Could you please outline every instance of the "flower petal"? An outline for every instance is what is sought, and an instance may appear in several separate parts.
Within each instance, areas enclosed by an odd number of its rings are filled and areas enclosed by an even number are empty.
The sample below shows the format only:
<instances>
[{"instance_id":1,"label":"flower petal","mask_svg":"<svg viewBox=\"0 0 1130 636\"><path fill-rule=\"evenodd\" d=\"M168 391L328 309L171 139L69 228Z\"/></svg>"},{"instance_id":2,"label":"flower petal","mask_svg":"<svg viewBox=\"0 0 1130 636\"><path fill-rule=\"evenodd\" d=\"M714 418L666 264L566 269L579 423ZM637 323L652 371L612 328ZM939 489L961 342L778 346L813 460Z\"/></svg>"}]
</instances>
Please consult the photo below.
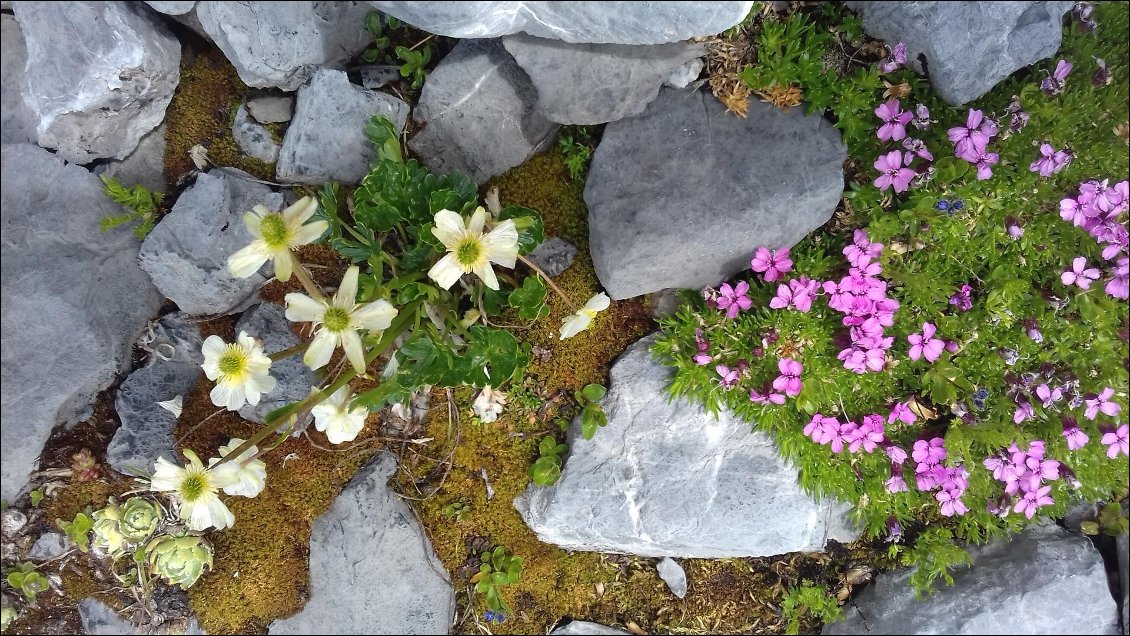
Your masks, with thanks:
<instances>
[{"instance_id":1,"label":"flower petal","mask_svg":"<svg viewBox=\"0 0 1130 636\"><path fill-rule=\"evenodd\" d=\"M449 249L453 249L458 242L463 236L466 231L463 219L460 215L455 212L446 209L442 209L435 214L435 226L432 230L434 236L441 241L442 244Z\"/></svg>"},{"instance_id":2,"label":"flower petal","mask_svg":"<svg viewBox=\"0 0 1130 636\"><path fill-rule=\"evenodd\" d=\"M600 292L589 299L584 306L585 311L597 312L605 310L610 306L610 299L605 292Z\"/></svg>"},{"instance_id":3,"label":"flower petal","mask_svg":"<svg viewBox=\"0 0 1130 636\"><path fill-rule=\"evenodd\" d=\"M483 207L479 205L474 212L468 225L468 232L477 236L481 236L483 232L488 215L487 210Z\"/></svg>"},{"instance_id":4,"label":"flower petal","mask_svg":"<svg viewBox=\"0 0 1130 636\"><path fill-rule=\"evenodd\" d=\"M519 252L518 233L513 220L508 219L500 223L483 238L488 258L491 261L508 268L513 268Z\"/></svg>"},{"instance_id":5,"label":"flower petal","mask_svg":"<svg viewBox=\"0 0 1130 636\"><path fill-rule=\"evenodd\" d=\"M163 457L158 457L155 463L155 468L154 473L150 481L150 489L157 492L169 492L177 490L186 473L184 469Z\"/></svg>"},{"instance_id":6,"label":"flower petal","mask_svg":"<svg viewBox=\"0 0 1130 636\"><path fill-rule=\"evenodd\" d=\"M309 244L315 242L325 233L328 228L328 222L320 220L312 223L305 224L295 230L290 243L292 247Z\"/></svg>"},{"instance_id":7,"label":"flower petal","mask_svg":"<svg viewBox=\"0 0 1130 636\"><path fill-rule=\"evenodd\" d=\"M450 289L463 274L464 270L460 267L454 254L449 253L439 260L428 272L428 276L435 281L438 286L445 290Z\"/></svg>"},{"instance_id":8,"label":"flower petal","mask_svg":"<svg viewBox=\"0 0 1130 636\"><path fill-rule=\"evenodd\" d=\"M295 230L316 213L318 206L317 201L312 196L305 196L281 212L288 229Z\"/></svg>"},{"instance_id":9,"label":"flower petal","mask_svg":"<svg viewBox=\"0 0 1130 636\"><path fill-rule=\"evenodd\" d=\"M357 332L351 329L347 329L339 334L343 349L354 370L359 374L364 374L366 367L365 354L361 339Z\"/></svg>"},{"instance_id":10,"label":"flower petal","mask_svg":"<svg viewBox=\"0 0 1130 636\"><path fill-rule=\"evenodd\" d=\"M488 261L474 267L473 271L475 275L482 279L485 285L489 288L496 291L499 290L499 284L497 279L489 262Z\"/></svg>"},{"instance_id":11,"label":"flower petal","mask_svg":"<svg viewBox=\"0 0 1130 636\"><path fill-rule=\"evenodd\" d=\"M326 307L324 303L315 300L301 293L290 293L285 296L286 307L285 316L290 322L320 322L324 315Z\"/></svg>"},{"instance_id":12,"label":"flower petal","mask_svg":"<svg viewBox=\"0 0 1130 636\"><path fill-rule=\"evenodd\" d=\"M343 277L340 285L333 298L333 304L348 311L352 310L356 304L356 299L358 288L359 267L355 265L349 267Z\"/></svg>"},{"instance_id":13,"label":"flower petal","mask_svg":"<svg viewBox=\"0 0 1130 636\"><path fill-rule=\"evenodd\" d=\"M249 233L256 239L261 239L262 237L260 225L261 226L262 215L252 211L249 211L244 213L242 218ZM256 209L263 207L264 206L256 206Z\"/></svg>"},{"instance_id":14,"label":"flower petal","mask_svg":"<svg viewBox=\"0 0 1130 636\"><path fill-rule=\"evenodd\" d=\"M246 278L256 273L266 261L270 259L270 255L262 241L257 240L233 254L228 259L227 264L229 272L234 278Z\"/></svg>"},{"instance_id":15,"label":"flower petal","mask_svg":"<svg viewBox=\"0 0 1130 636\"><path fill-rule=\"evenodd\" d=\"M354 310L351 315L352 322L357 326L372 331L381 331L388 328L399 311L383 298L379 300L362 305Z\"/></svg>"},{"instance_id":16,"label":"flower petal","mask_svg":"<svg viewBox=\"0 0 1130 636\"><path fill-rule=\"evenodd\" d=\"M587 328L590 324L592 319L589 315L583 314L572 314L564 319L561 327L560 336L561 340L574 336Z\"/></svg>"},{"instance_id":17,"label":"flower petal","mask_svg":"<svg viewBox=\"0 0 1130 636\"><path fill-rule=\"evenodd\" d=\"M321 329L314 337L304 355L303 361L310 368L316 370L328 364L338 343L338 337L333 333L325 329Z\"/></svg>"}]
</instances>

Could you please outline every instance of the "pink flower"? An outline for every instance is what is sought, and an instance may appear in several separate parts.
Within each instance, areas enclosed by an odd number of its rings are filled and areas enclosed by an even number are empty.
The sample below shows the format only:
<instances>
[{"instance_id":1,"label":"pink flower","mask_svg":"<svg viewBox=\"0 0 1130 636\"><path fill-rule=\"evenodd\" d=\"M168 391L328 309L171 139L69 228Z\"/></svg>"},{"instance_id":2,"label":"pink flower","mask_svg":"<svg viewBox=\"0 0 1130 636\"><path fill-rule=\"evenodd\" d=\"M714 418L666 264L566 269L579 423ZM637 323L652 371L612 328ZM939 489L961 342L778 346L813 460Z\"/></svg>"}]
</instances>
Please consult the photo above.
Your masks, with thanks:
<instances>
[{"instance_id":1,"label":"pink flower","mask_svg":"<svg viewBox=\"0 0 1130 636\"><path fill-rule=\"evenodd\" d=\"M872 414L864 417L863 422L855 431L850 442L849 451L856 452L861 448L868 453L873 452L884 440L884 426L882 416Z\"/></svg>"},{"instance_id":2,"label":"pink flower","mask_svg":"<svg viewBox=\"0 0 1130 636\"><path fill-rule=\"evenodd\" d=\"M1130 257L1123 257L1117 260L1117 266L1111 269L1112 278L1107 284L1104 291L1112 297L1127 300L1130 296Z\"/></svg>"},{"instance_id":3,"label":"pink flower","mask_svg":"<svg viewBox=\"0 0 1130 636\"><path fill-rule=\"evenodd\" d=\"M1046 383L1039 385L1036 389L1036 396L1041 400L1043 408L1052 408L1056 402L1062 399L1063 395L1060 387L1050 388Z\"/></svg>"},{"instance_id":4,"label":"pink flower","mask_svg":"<svg viewBox=\"0 0 1130 636\"><path fill-rule=\"evenodd\" d=\"M940 505L940 511L943 516L951 517L957 515L962 515L968 511L968 509L961 500L961 492L957 490L940 490L935 496Z\"/></svg>"},{"instance_id":5,"label":"pink flower","mask_svg":"<svg viewBox=\"0 0 1130 636\"><path fill-rule=\"evenodd\" d=\"M1091 399L1086 400L1086 406L1085 417L1090 420L1094 420L1099 412L1112 417L1116 416L1121 411L1121 406L1117 403L1109 400L1114 394L1114 390L1109 387L1105 387L1098 395Z\"/></svg>"},{"instance_id":6,"label":"pink flower","mask_svg":"<svg viewBox=\"0 0 1130 636\"><path fill-rule=\"evenodd\" d=\"M840 426L839 422L836 418L823 416L817 412L813 417L809 424L803 429L803 433L817 443L823 445L829 444L839 434Z\"/></svg>"},{"instance_id":7,"label":"pink flower","mask_svg":"<svg viewBox=\"0 0 1130 636\"><path fill-rule=\"evenodd\" d=\"M1085 257L1079 256L1074 259L1072 263L1072 269L1064 271L1061 275L1061 280L1064 285L1070 285L1075 284L1080 288L1085 290L1089 289L1091 282L1098 279L1100 275L1100 271L1096 268L1087 268L1087 261Z\"/></svg>"},{"instance_id":8,"label":"pink flower","mask_svg":"<svg viewBox=\"0 0 1130 636\"><path fill-rule=\"evenodd\" d=\"M1071 71L1073 67L1072 63L1061 59L1058 62L1054 72L1040 82L1040 89L1049 96L1056 96L1060 94L1064 91L1066 82L1065 81L1067 76Z\"/></svg>"},{"instance_id":9,"label":"pink flower","mask_svg":"<svg viewBox=\"0 0 1130 636\"><path fill-rule=\"evenodd\" d=\"M874 243L870 241L867 232L861 229L856 229L853 234L853 243L844 248L843 253L851 266L857 268L865 266L873 259L878 257L881 253L884 246L882 243Z\"/></svg>"},{"instance_id":10,"label":"pink flower","mask_svg":"<svg viewBox=\"0 0 1130 636\"><path fill-rule=\"evenodd\" d=\"M1019 424L1035 416L1035 413L1033 407L1029 402L1025 401L1020 403L1014 413L1013 419L1015 424Z\"/></svg>"},{"instance_id":11,"label":"pink flower","mask_svg":"<svg viewBox=\"0 0 1130 636\"><path fill-rule=\"evenodd\" d=\"M1074 418L1066 417L1063 420L1063 430L1062 434L1066 441L1069 450L1077 450L1085 446L1089 439L1085 432L1078 427L1077 421Z\"/></svg>"},{"instance_id":12,"label":"pink flower","mask_svg":"<svg viewBox=\"0 0 1130 636\"><path fill-rule=\"evenodd\" d=\"M907 424L911 424L915 422L917 418L915 414L909 407L908 402L899 402L894 405L887 419L888 425L896 421L900 421Z\"/></svg>"},{"instance_id":13,"label":"pink flower","mask_svg":"<svg viewBox=\"0 0 1130 636\"><path fill-rule=\"evenodd\" d=\"M1056 172L1066 166L1066 162L1057 162L1056 157L1056 152L1052 145L1047 143L1042 143L1039 148L1040 156L1030 164L1030 171L1038 173L1041 177L1049 177Z\"/></svg>"},{"instance_id":14,"label":"pink flower","mask_svg":"<svg viewBox=\"0 0 1130 636\"><path fill-rule=\"evenodd\" d=\"M893 150L885 154L880 155L874 163L874 168L880 172L880 176L875 180L874 185L882 191L888 188L893 188L896 193L906 192L915 175L914 170L903 166L903 156L898 150Z\"/></svg>"},{"instance_id":15,"label":"pink flower","mask_svg":"<svg viewBox=\"0 0 1130 636\"><path fill-rule=\"evenodd\" d=\"M905 492L909 490L904 478L901 467L896 466L892 466L892 476L885 482L885 486L888 492L893 494L899 492Z\"/></svg>"},{"instance_id":16,"label":"pink flower","mask_svg":"<svg viewBox=\"0 0 1130 636\"><path fill-rule=\"evenodd\" d=\"M1116 429L1106 429L1099 443L1108 446L1106 453L1109 458L1113 459L1117 457L1119 453L1130 456L1130 425L1124 424Z\"/></svg>"},{"instance_id":17,"label":"pink flower","mask_svg":"<svg viewBox=\"0 0 1130 636\"><path fill-rule=\"evenodd\" d=\"M939 437L935 437L928 440L920 439L915 441L912 453L912 458L917 462L928 466L937 465L945 459L947 454L944 445L944 439Z\"/></svg>"},{"instance_id":18,"label":"pink flower","mask_svg":"<svg viewBox=\"0 0 1130 636\"><path fill-rule=\"evenodd\" d=\"M907 454L905 450L896 445L891 444L884 447L884 449L888 457L893 464L902 465L907 460Z\"/></svg>"},{"instance_id":19,"label":"pink flower","mask_svg":"<svg viewBox=\"0 0 1130 636\"><path fill-rule=\"evenodd\" d=\"M936 327L931 323L927 322L922 324L922 334L912 334L908 336L908 341L912 345L908 356L913 360L917 360L921 357L930 362L936 361L940 356L945 347L945 341L933 338L936 332Z\"/></svg>"},{"instance_id":20,"label":"pink flower","mask_svg":"<svg viewBox=\"0 0 1130 636\"><path fill-rule=\"evenodd\" d=\"M841 425L836 435L831 441L830 446L833 452L838 453L842 452L845 447L849 446L854 437L857 426L854 422L846 422Z\"/></svg>"},{"instance_id":21,"label":"pink flower","mask_svg":"<svg viewBox=\"0 0 1130 636\"><path fill-rule=\"evenodd\" d=\"M718 308L722 309L726 309L726 318L731 319L736 318L740 311L748 310L752 305L752 301L747 295L750 286L745 281L741 281L735 287L731 287L728 283L724 283L720 286L719 295L716 301Z\"/></svg>"},{"instance_id":22,"label":"pink flower","mask_svg":"<svg viewBox=\"0 0 1130 636\"><path fill-rule=\"evenodd\" d=\"M693 357L693 361L698 365L703 366L712 361L712 356L709 355L710 344L704 336L703 329L696 329L695 335L696 347L697 352Z\"/></svg>"},{"instance_id":23,"label":"pink flower","mask_svg":"<svg viewBox=\"0 0 1130 636\"><path fill-rule=\"evenodd\" d=\"M802 276L799 280L790 280L787 285L783 284L778 286L777 294L770 302L770 307L776 309L793 308L806 314L811 308L812 303L819 289L819 283Z\"/></svg>"},{"instance_id":24,"label":"pink flower","mask_svg":"<svg viewBox=\"0 0 1130 636\"><path fill-rule=\"evenodd\" d=\"M750 394L750 400L755 403L762 404L768 404L770 403L779 405L784 404L786 400L786 396L782 394L767 391L765 392L760 392L756 389L751 389Z\"/></svg>"},{"instance_id":25,"label":"pink flower","mask_svg":"<svg viewBox=\"0 0 1130 636\"><path fill-rule=\"evenodd\" d=\"M802 391L802 383L800 376L803 370L802 364L789 358L783 358L778 361L778 367L781 375L774 380L772 384L774 390L783 391L787 396L796 397Z\"/></svg>"},{"instance_id":26,"label":"pink flower","mask_svg":"<svg viewBox=\"0 0 1130 636\"><path fill-rule=\"evenodd\" d=\"M879 68L882 73L890 73L905 65L907 60L906 47L905 43L899 42L890 50L890 54L879 63Z\"/></svg>"},{"instance_id":27,"label":"pink flower","mask_svg":"<svg viewBox=\"0 0 1130 636\"><path fill-rule=\"evenodd\" d=\"M740 378L740 371L737 369L732 369L728 366L720 364L716 366L716 371L721 378L720 381L722 388L727 389L733 388L738 382Z\"/></svg>"},{"instance_id":28,"label":"pink flower","mask_svg":"<svg viewBox=\"0 0 1130 636\"><path fill-rule=\"evenodd\" d=\"M966 125L954 127L948 130L948 137L955 145L955 154L962 158L980 155L989 142L991 138L997 134L997 125L990 119L986 119L981 111L970 108L967 118Z\"/></svg>"},{"instance_id":29,"label":"pink flower","mask_svg":"<svg viewBox=\"0 0 1130 636\"><path fill-rule=\"evenodd\" d=\"M869 349L862 349L858 347L851 347L840 352L837 357L844 362L844 368L861 375L868 371L877 372L882 371L886 363L885 351L879 348Z\"/></svg>"},{"instance_id":30,"label":"pink flower","mask_svg":"<svg viewBox=\"0 0 1130 636\"><path fill-rule=\"evenodd\" d=\"M904 154L904 163L910 165L915 157L923 159L927 161L933 161L934 158L922 140L909 137L903 140L903 147L907 150Z\"/></svg>"},{"instance_id":31,"label":"pink flower","mask_svg":"<svg viewBox=\"0 0 1130 636\"><path fill-rule=\"evenodd\" d=\"M878 130L877 135L881 141L898 141L906 137L906 126L911 120L914 114L901 110L899 99L892 99L877 107L874 111L875 115L884 122Z\"/></svg>"},{"instance_id":32,"label":"pink flower","mask_svg":"<svg viewBox=\"0 0 1130 636\"><path fill-rule=\"evenodd\" d=\"M792 269L793 263L789 257L789 248L784 248L777 250L770 250L765 247L759 247L751 261L751 267L754 272L763 273L764 280L771 282L778 279L785 273Z\"/></svg>"},{"instance_id":33,"label":"pink flower","mask_svg":"<svg viewBox=\"0 0 1130 636\"><path fill-rule=\"evenodd\" d=\"M971 286L967 284L963 284L961 288L950 297L949 304L957 306L958 309L963 312L968 311L972 309L971 290Z\"/></svg>"},{"instance_id":34,"label":"pink flower","mask_svg":"<svg viewBox=\"0 0 1130 636\"><path fill-rule=\"evenodd\" d=\"M1027 519L1032 519L1038 509L1044 506L1051 505L1055 502L1049 495L1051 488L1050 486L1042 486L1038 490L1026 492L1018 501L1013 510L1018 513L1023 513Z\"/></svg>"},{"instance_id":35,"label":"pink flower","mask_svg":"<svg viewBox=\"0 0 1130 636\"><path fill-rule=\"evenodd\" d=\"M986 180L992 177L992 166L999 162L999 157L998 153L988 152L984 149L977 155L970 155L977 157L974 159L967 159L974 164L977 170L977 180Z\"/></svg>"}]
</instances>

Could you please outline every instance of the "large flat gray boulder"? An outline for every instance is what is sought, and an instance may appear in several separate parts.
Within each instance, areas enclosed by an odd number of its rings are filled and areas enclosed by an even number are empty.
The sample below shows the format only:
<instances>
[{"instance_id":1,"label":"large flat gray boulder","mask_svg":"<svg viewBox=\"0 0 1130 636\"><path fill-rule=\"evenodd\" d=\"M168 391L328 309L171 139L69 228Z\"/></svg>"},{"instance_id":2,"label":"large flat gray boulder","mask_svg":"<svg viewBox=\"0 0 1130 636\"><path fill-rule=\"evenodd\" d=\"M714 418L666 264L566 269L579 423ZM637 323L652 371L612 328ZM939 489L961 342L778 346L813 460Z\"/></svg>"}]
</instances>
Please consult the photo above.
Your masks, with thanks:
<instances>
[{"instance_id":1,"label":"large flat gray boulder","mask_svg":"<svg viewBox=\"0 0 1130 636\"><path fill-rule=\"evenodd\" d=\"M527 76L498 40L466 40L459 43L428 76L413 116L417 122L426 125L408 143L429 169L437 173L460 172L481 185L492 177L521 164L545 143L557 126L535 110L537 95Z\"/></svg>"},{"instance_id":2,"label":"large flat gray boulder","mask_svg":"<svg viewBox=\"0 0 1130 636\"><path fill-rule=\"evenodd\" d=\"M913 569L905 568L876 576L874 585L863 591L845 611L846 620L825 626L823 634L1111 634L1117 630L1117 607L1108 590L1103 560L1087 538L1050 524L1032 527L1008 540L999 540L969 549L974 564L954 573L954 585L940 589L919 601L908 581Z\"/></svg>"},{"instance_id":3,"label":"large flat gray boulder","mask_svg":"<svg viewBox=\"0 0 1130 636\"><path fill-rule=\"evenodd\" d=\"M655 101L640 115L608 124L593 158L583 194L589 209L590 247L596 273L610 297L620 300L668 288L697 288L713 284L747 268L757 246L776 248L791 246L828 220L843 195L842 163L847 155L838 131L819 115L805 116L802 107L783 112L765 103L751 103L747 118L735 117L707 92L663 88Z\"/></svg>"},{"instance_id":4,"label":"large flat gray boulder","mask_svg":"<svg viewBox=\"0 0 1130 636\"><path fill-rule=\"evenodd\" d=\"M243 221L243 214L261 203L273 211L283 207L283 196L266 186L219 170L198 175L195 184L182 193L170 213L163 218L146 238L140 250L140 264L163 294L175 302L180 309L193 316L226 314L241 310L251 303L256 292L268 279L261 272L244 279L233 278L227 270L227 257L251 243L252 238Z\"/></svg>"},{"instance_id":5,"label":"large flat gray boulder","mask_svg":"<svg viewBox=\"0 0 1130 636\"><path fill-rule=\"evenodd\" d=\"M27 43L27 72L24 78L24 100L35 116L37 144L55 150L65 160L84 164L99 158L123 159L135 149L143 136L160 124L179 80L180 44L173 34L140 2L92 1L59 3L41 2L17 2L13 9Z\"/></svg>"},{"instance_id":6,"label":"large flat gray boulder","mask_svg":"<svg viewBox=\"0 0 1130 636\"><path fill-rule=\"evenodd\" d=\"M299 613L289 618L274 621L267 630L271 634L444 634L449 632L455 612L454 592L444 570L414 514L407 504L388 487L387 481L396 471L396 457L383 451L354 477L325 514L314 521L310 549L310 599Z\"/></svg>"},{"instance_id":7,"label":"large flat gray boulder","mask_svg":"<svg viewBox=\"0 0 1130 636\"><path fill-rule=\"evenodd\" d=\"M679 43L645 46L610 44L570 44L555 40L520 34L503 38L503 45L529 77L537 91L537 110L551 121L563 124L589 125L606 123L641 113L657 96L660 88L673 71L706 54L702 45Z\"/></svg>"},{"instance_id":8,"label":"large flat gray boulder","mask_svg":"<svg viewBox=\"0 0 1130 636\"><path fill-rule=\"evenodd\" d=\"M446 2L374 0L369 5L428 32L458 38L488 38L524 32L534 36L576 43L652 44L666 43L720 33L742 22L755 3L742 1L706 2L553 1L541 2L506 1L476 2Z\"/></svg>"},{"instance_id":9,"label":"large flat gray boulder","mask_svg":"<svg viewBox=\"0 0 1130 636\"><path fill-rule=\"evenodd\" d=\"M983 95L1015 71L1055 54L1062 40L1062 17L1075 4L1070 0L1053 1L969 2L917 1L853 1L846 4L862 15L864 31L892 46L899 42L906 43L908 63L920 73L928 72L931 83L938 95L951 104L962 105Z\"/></svg>"},{"instance_id":10,"label":"large flat gray boulder","mask_svg":"<svg viewBox=\"0 0 1130 636\"><path fill-rule=\"evenodd\" d=\"M373 40L365 27L365 18L371 9L363 2L340 2L303 0L283 2L233 2L222 0L205 0L197 3L195 12L204 30L232 63L243 82L252 87L275 87L288 91L296 90L320 68L342 68L344 63L361 52Z\"/></svg>"},{"instance_id":11,"label":"large flat gray boulder","mask_svg":"<svg viewBox=\"0 0 1130 636\"><path fill-rule=\"evenodd\" d=\"M0 143L22 143L36 140L35 123L34 115L23 99L25 68L27 57L27 48L17 20L11 15L3 14L0 19L0 88Z\"/></svg>"},{"instance_id":12,"label":"large flat gray boulder","mask_svg":"<svg viewBox=\"0 0 1130 636\"><path fill-rule=\"evenodd\" d=\"M651 358L652 335L632 345L611 368L609 392L602 401L609 422L589 441L579 435L580 418L575 419L569 431L570 451L557 485L546 488L531 486L514 504L541 540L573 550L625 553L652 557L727 558L822 550L827 540L853 541L859 533L847 524L848 506L810 499L799 487L797 470L780 458L768 435L750 431L750 425L724 411L717 420L700 405L681 400L669 401L665 390L672 370Z\"/></svg>"},{"instance_id":13,"label":"large flat gray boulder","mask_svg":"<svg viewBox=\"0 0 1130 636\"><path fill-rule=\"evenodd\" d=\"M403 132L410 109L408 105L398 98L378 91L369 90L350 83L345 72L324 69L316 72L308 84L299 89L294 114L284 138L276 167L276 175L279 180L319 185L327 181L357 183L368 173L374 150L364 131L373 115L382 115L392 121L398 132Z\"/></svg>"},{"instance_id":14,"label":"large flat gray boulder","mask_svg":"<svg viewBox=\"0 0 1130 636\"><path fill-rule=\"evenodd\" d=\"M99 232L99 220L120 211L103 193L99 179L80 166L67 164L57 155L30 144L4 145L0 162L0 292L2 296L2 398L0 402L0 432L2 455L2 498L12 501L25 482L54 425L76 423L88 416L97 393L111 384L130 365L132 344L148 320L157 313L161 298L137 263L138 242L128 230Z\"/></svg>"}]
</instances>

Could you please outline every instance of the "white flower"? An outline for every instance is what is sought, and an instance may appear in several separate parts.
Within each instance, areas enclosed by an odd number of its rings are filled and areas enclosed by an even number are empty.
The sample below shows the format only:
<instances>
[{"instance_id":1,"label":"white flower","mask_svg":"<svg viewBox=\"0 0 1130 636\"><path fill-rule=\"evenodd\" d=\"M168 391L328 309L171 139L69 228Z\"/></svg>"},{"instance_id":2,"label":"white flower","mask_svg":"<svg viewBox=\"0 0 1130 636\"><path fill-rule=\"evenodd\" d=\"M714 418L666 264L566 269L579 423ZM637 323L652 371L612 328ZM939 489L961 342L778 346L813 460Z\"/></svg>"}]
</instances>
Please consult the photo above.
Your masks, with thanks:
<instances>
[{"instance_id":1,"label":"white flower","mask_svg":"<svg viewBox=\"0 0 1130 636\"><path fill-rule=\"evenodd\" d=\"M561 329L560 339L564 340L588 328L596 314L610 307L610 298L602 291L589 299L583 308L564 319Z\"/></svg>"},{"instance_id":2,"label":"white flower","mask_svg":"<svg viewBox=\"0 0 1130 636\"><path fill-rule=\"evenodd\" d=\"M312 413L315 419L315 428L326 433L328 441L333 444L339 444L354 440L364 426L369 411L364 407L350 408L349 404L352 397L348 386L343 386L322 402L312 408Z\"/></svg>"},{"instance_id":3,"label":"white flower","mask_svg":"<svg viewBox=\"0 0 1130 636\"><path fill-rule=\"evenodd\" d=\"M354 369L358 374L364 373L366 367L364 350L358 328L374 332L387 329L398 312L389 302L383 299L360 305L356 303L359 270L357 266L351 266L344 276L338 290L330 301L319 301L300 293L286 294L286 319L295 322L312 322L321 324L304 356L304 363L312 369L317 369L326 365L332 357L334 349L340 344Z\"/></svg>"},{"instance_id":4,"label":"white flower","mask_svg":"<svg viewBox=\"0 0 1130 636\"><path fill-rule=\"evenodd\" d=\"M504 267L513 268L519 252L518 233L513 220L507 219L498 224L487 234L482 234L489 213L481 205L475 211L468 226L464 226L464 219L457 213L443 208L435 214L435 225L432 232L444 245L449 252L429 270L428 276L444 289L449 289L464 273L475 273L491 290L499 290L499 285L490 263L494 262Z\"/></svg>"},{"instance_id":5,"label":"white flower","mask_svg":"<svg viewBox=\"0 0 1130 636\"><path fill-rule=\"evenodd\" d=\"M265 487L266 475L266 465L261 459L252 459L259 451L257 446L253 445L238 457L234 457L220 466L209 469L218 474L223 473L222 480L231 484L223 487L223 491L228 495L252 498L260 494ZM210 459L209 466L213 466L239 447L245 440L238 438L231 438L228 444L219 448L220 457Z\"/></svg>"},{"instance_id":6,"label":"white flower","mask_svg":"<svg viewBox=\"0 0 1130 636\"><path fill-rule=\"evenodd\" d=\"M213 404L226 407L230 411L235 411L245 404L258 405L261 394L268 393L276 387L276 379L268 375L272 361L264 353L262 343L241 331L236 343L227 344L217 335L210 336L203 342L202 351L204 356L203 369L208 379L217 382L210 394Z\"/></svg>"},{"instance_id":7,"label":"white flower","mask_svg":"<svg viewBox=\"0 0 1130 636\"><path fill-rule=\"evenodd\" d=\"M248 230L256 238L248 246L231 255L228 260L228 269L233 277L246 278L257 272L266 261L274 259L275 277L281 281L288 281L296 263L291 250L296 247L311 243L319 238L328 229L328 222L321 220L303 225L318 210L314 197L306 196L281 212L273 212L261 205L255 206L252 211L244 214L243 219Z\"/></svg>"},{"instance_id":8,"label":"white flower","mask_svg":"<svg viewBox=\"0 0 1130 636\"><path fill-rule=\"evenodd\" d=\"M504 409L507 402L507 395L501 391L493 390L489 385L484 387L477 398L473 401L473 409L475 413L484 423L488 423L496 421Z\"/></svg>"},{"instance_id":9,"label":"white flower","mask_svg":"<svg viewBox=\"0 0 1130 636\"><path fill-rule=\"evenodd\" d=\"M216 494L216 490L232 485L230 472L214 472L204 467L196 454L189 449L183 452L189 463L183 468L161 457L157 459L154 473L150 481L150 490L157 492L173 492L179 504L178 513L190 529L200 531L213 527L220 530L230 527L234 524L234 516Z\"/></svg>"}]
</instances>

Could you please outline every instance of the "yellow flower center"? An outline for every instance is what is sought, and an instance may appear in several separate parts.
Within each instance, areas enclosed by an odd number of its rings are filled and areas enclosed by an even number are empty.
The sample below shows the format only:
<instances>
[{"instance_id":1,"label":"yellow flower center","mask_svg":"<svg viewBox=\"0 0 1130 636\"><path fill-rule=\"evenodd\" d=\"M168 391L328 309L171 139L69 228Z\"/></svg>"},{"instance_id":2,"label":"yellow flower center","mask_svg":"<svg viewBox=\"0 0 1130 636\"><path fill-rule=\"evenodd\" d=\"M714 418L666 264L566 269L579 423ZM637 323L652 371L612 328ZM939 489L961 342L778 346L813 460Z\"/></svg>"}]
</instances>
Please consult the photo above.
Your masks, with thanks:
<instances>
[{"instance_id":1,"label":"yellow flower center","mask_svg":"<svg viewBox=\"0 0 1130 636\"><path fill-rule=\"evenodd\" d=\"M223 377L222 380L237 380L243 376L246 371L248 362L248 357L246 352L242 347L237 344L228 344L223 355L219 358L218 365L219 369Z\"/></svg>"},{"instance_id":2,"label":"yellow flower center","mask_svg":"<svg viewBox=\"0 0 1130 636\"><path fill-rule=\"evenodd\" d=\"M206 474L201 472L189 472L182 482L177 492L185 502L194 502L203 495L205 491L209 489L208 479Z\"/></svg>"},{"instance_id":3,"label":"yellow flower center","mask_svg":"<svg viewBox=\"0 0 1130 636\"><path fill-rule=\"evenodd\" d=\"M290 233L284 220L281 214L275 213L263 217L260 222L260 232L263 240L269 248L276 249L285 249L289 247L289 243Z\"/></svg>"},{"instance_id":4,"label":"yellow flower center","mask_svg":"<svg viewBox=\"0 0 1130 636\"><path fill-rule=\"evenodd\" d=\"M326 309L322 321L326 329L334 333L338 333L348 328L350 323L350 316L343 308L332 306Z\"/></svg>"},{"instance_id":5,"label":"yellow flower center","mask_svg":"<svg viewBox=\"0 0 1130 636\"><path fill-rule=\"evenodd\" d=\"M454 251L457 262L465 268L472 268L478 264L483 254L482 246L478 237L467 237L460 242L456 247Z\"/></svg>"}]
</instances>

